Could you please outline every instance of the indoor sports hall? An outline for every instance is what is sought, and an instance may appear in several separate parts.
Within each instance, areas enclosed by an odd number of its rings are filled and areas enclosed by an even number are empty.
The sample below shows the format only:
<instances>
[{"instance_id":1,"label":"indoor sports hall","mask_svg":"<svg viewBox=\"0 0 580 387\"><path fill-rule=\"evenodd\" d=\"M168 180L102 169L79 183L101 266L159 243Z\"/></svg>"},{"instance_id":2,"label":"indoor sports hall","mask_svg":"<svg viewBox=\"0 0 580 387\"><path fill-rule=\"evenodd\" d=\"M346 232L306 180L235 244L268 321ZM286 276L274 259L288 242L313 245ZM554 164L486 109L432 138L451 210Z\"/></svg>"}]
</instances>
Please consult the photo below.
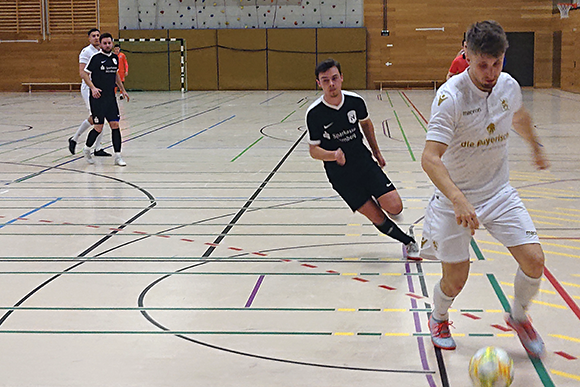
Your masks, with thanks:
<instances>
[{"instance_id":1,"label":"indoor sports hall","mask_svg":"<svg viewBox=\"0 0 580 387\"><path fill-rule=\"evenodd\" d=\"M130 386L335 387L358 386L469 387L468 361L480 347L495 346L505 349L514 361L516 387L580 386L580 96L580 13L575 5L566 10L551 1L443 2L428 0L419 5L402 0L281 1L115 0L84 1L18 0L0 6L0 284L0 386ZM530 358L504 319L513 298L517 265L506 248L481 227L471 240L471 276L449 312L458 349L446 352L432 346L427 320L432 308L432 289L442 276L439 260L404 260L400 243L382 234L361 214L353 213L331 187L321 162L310 157L305 119L307 109L323 92L315 86L315 63L332 56L343 64L344 88L364 97L386 165L384 170L396 186L405 206L399 225L421 238L425 209L435 189L420 164L435 91L444 82L450 64L461 47L462 34L475 20L499 20L511 40L504 69L522 84L523 103L532 116L540 143L552 166L540 172L533 166L529 144L514 131L509 134L510 179L533 218L547 261L540 291L528 310L547 347L543 359ZM87 44L87 31L94 26L112 33L127 56L130 68L125 83L131 100L118 99L125 167L114 165L112 157L96 157L93 165L87 163L81 151L86 134L71 155L68 140L88 114L79 90L78 54ZM105 124L103 149L112 153L111 129ZM62 2L73 6L63 18ZM24 10L35 18L13 17Z\"/></svg>"}]
</instances>

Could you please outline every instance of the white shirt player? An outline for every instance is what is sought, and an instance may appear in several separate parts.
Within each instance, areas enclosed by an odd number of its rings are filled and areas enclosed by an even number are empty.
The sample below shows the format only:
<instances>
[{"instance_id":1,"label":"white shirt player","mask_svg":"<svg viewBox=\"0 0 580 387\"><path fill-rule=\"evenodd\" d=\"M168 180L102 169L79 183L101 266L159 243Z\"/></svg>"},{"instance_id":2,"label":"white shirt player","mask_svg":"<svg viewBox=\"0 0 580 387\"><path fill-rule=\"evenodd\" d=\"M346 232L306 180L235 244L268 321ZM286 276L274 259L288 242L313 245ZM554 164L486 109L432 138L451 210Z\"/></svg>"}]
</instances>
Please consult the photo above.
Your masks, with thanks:
<instances>
[{"instance_id":1,"label":"white shirt player","mask_svg":"<svg viewBox=\"0 0 580 387\"><path fill-rule=\"evenodd\" d=\"M89 44L89 45L82 49L79 55L79 64L83 64L87 65L89 63L90 59L92 56L100 51L100 49L95 47L91 44ZM82 87L88 87L85 82L86 81L82 80Z\"/></svg>"},{"instance_id":2,"label":"white shirt player","mask_svg":"<svg viewBox=\"0 0 580 387\"><path fill-rule=\"evenodd\" d=\"M508 143L514 113L522 107L521 89L516 80L506 73L501 74L491 93L485 92L476 87L469 76L468 71L462 73L453 77L439 89L432 105L431 116L426 139L446 144L448 147L442 158L443 162L456 186L461 190L471 204L476 205L485 201L509 184ZM443 196L437 188L436 193Z\"/></svg>"}]
</instances>

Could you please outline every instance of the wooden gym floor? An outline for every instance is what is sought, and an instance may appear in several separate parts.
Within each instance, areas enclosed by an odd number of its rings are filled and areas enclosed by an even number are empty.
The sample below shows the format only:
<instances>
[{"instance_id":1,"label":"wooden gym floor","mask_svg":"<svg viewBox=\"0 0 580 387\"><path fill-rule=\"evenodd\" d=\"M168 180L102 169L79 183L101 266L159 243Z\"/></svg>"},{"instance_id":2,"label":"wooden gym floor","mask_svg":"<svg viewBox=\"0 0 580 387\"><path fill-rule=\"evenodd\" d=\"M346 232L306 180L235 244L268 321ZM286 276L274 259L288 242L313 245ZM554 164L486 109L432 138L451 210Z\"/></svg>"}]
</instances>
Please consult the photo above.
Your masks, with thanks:
<instances>
[{"instance_id":1,"label":"wooden gym floor","mask_svg":"<svg viewBox=\"0 0 580 387\"><path fill-rule=\"evenodd\" d=\"M121 101L124 168L114 166L112 158L98 158L96 165L88 165L79 153L70 156L67 141L87 114L79 93L0 93L0 342L1 386L318 386L468 386L467 361L480 346L495 345L506 349L515 361L515 386L580 386L580 138L580 96L555 90L524 90L525 104L530 111L553 167L541 172L533 168L528 147L514 131L510 141L511 178L535 221L547 258L547 274L530 313L548 348L542 361L532 361L502 319L512 295L515 261L484 229L477 232L473 242L471 277L451 312L458 349L451 352L434 351L426 330L432 288L441 276L438 261L408 262L402 260L400 244L380 234L362 215L352 214L328 184L321 163L309 157L303 117L309 104L321 94L314 91L160 92L131 93L131 102ZM415 223L420 238L424 209L433 189L419 163L434 91L416 90L359 91L365 96L387 164L386 171L398 188L405 205L403 228ZM110 130L105 128L106 145L110 148Z\"/></svg>"}]
</instances>

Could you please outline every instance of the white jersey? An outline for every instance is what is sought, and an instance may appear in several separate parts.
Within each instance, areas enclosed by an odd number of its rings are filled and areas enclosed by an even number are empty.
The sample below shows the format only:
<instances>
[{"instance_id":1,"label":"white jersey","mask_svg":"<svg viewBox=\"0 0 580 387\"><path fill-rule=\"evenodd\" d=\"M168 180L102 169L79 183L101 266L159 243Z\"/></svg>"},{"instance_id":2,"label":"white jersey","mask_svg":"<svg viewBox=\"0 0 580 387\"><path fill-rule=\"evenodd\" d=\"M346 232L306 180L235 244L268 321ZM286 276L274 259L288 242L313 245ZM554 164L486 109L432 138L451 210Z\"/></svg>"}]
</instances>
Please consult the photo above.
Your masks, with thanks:
<instances>
[{"instance_id":1,"label":"white jersey","mask_svg":"<svg viewBox=\"0 0 580 387\"><path fill-rule=\"evenodd\" d=\"M91 44L89 44L89 45L82 49L79 55L79 64L83 64L87 65L89 63L90 59L92 56L100 51L100 49L95 47ZM87 86L83 78L81 87L85 86L86 87Z\"/></svg>"},{"instance_id":2,"label":"white jersey","mask_svg":"<svg viewBox=\"0 0 580 387\"><path fill-rule=\"evenodd\" d=\"M472 204L481 203L492 197L509 183L508 142L514 113L522 107L522 97L520 85L508 73L502 73L491 93L484 92L476 87L469 76L468 71L464 72L451 78L439 89L433 103L426 139L449 145L442 158L452 180ZM441 194L437 188L436 193Z\"/></svg>"}]
</instances>

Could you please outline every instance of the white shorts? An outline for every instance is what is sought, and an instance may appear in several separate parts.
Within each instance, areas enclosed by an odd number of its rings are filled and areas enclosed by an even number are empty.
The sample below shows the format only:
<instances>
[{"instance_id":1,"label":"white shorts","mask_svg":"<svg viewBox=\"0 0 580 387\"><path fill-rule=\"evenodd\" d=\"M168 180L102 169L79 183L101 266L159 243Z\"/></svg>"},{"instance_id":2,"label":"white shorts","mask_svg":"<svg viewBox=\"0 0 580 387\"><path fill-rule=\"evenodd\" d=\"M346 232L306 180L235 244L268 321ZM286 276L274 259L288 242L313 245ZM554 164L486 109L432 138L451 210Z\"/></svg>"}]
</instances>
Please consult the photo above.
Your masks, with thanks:
<instances>
[{"instance_id":1,"label":"white shorts","mask_svg":"<svg viewBox=\"0 0 580 387\"><path fill-rule=\"evenodd\" d=\"M436 193L431 199L427 207L425 216L420 255L427 259L437 259L449 263L456 263L469 260L469 250L471 238L470 229L457 224L452 204L447 198ZM529 214L515 189L508 185L489 200L475 207L480 226L484 226L491 235L506 247L512 247L527 244L540 243L535 227Z\"/></svg>"},{"instance_id":2,"label":"white shorts","mask_svg":"<svg viewBox=\"0 0 580 387\"><path fill-rule=\"evenodd\" d=\"M81 88L80 91L83 99L85 103L88 110L89 114L91 114L90 103L89 101L90 95L91 92L89 87L84 82L81 84Z\"/></svg>"}]
</instances>

